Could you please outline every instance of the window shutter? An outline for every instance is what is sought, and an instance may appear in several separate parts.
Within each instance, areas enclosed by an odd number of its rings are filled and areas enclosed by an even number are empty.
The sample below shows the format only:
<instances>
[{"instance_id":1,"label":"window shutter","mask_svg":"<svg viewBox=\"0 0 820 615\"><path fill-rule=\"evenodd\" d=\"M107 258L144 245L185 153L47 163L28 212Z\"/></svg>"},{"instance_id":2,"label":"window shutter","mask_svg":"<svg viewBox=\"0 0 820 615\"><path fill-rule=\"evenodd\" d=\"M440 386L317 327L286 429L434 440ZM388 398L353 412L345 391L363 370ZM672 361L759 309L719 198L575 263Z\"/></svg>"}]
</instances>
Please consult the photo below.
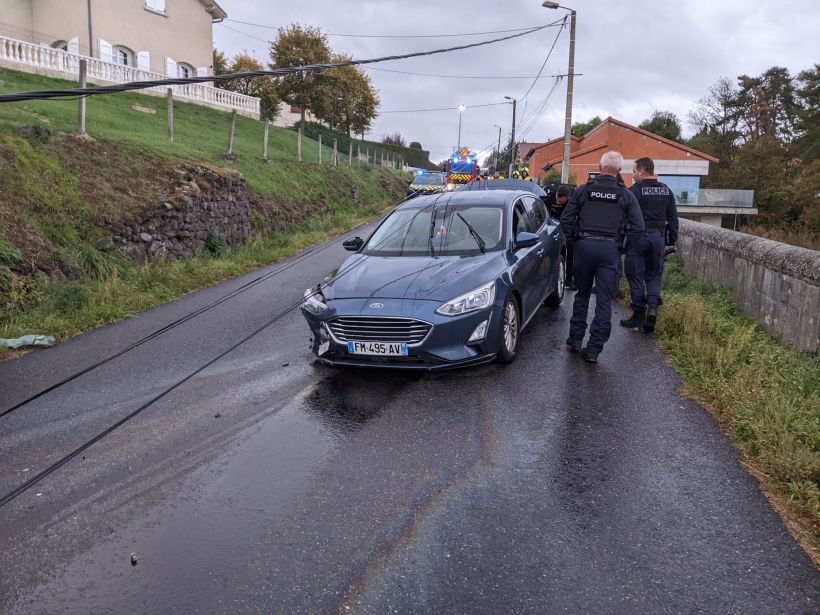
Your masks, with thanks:
<instances>
[{"instance_id":1,"label":"window shutter","mask_svg":"<svg viewBox=\"0 0 820 615\"><path fill-rule=\"evenodd\" d=\"M178 73L177 64L172 58L166 57L165 61L166 67L166 76L174 78L178 77Z\"/></svg>"},{"instance_id":2,"label":"window shutter","mask_svg":"<svg viewBox=\"0 0 820 615\"><path fill-rule=\"evenodd\" d=\"M68 41L67 46L67 50L69 54L80 55L79 48L79 37L74 37Z\"/></svg>"},{"instance_id":3,"label":"window shutter","mask_svg":"<svg viewBox=\"0 0 820 615\"><path fill-rule=\"evenodd\" d=\"M101 38L99 40L99 51L100 59L105 62L113 62L113 46L108 42Z\"/></svg>"},{"instance_id":4,"label":"window shutter","mask_svg":"<svg viewBox=\"0 0 820 615\"><path fill-rule=\"evenodd\" d=\"M137 65L138 69L143 71L150 72L150 53L147 51L141 51L137 53Z\"/></svg>"},{"instance_id":5,"label":"window shutter","mask_svg":"<svg viewBox=\"0 0 820 615\"><path fill-rule=\"evenodd\" d=\"M196 70L196 76L201 77L209 76L208 75L208 71L207 67L198 67Z\"/></svg>"}]
</instances>

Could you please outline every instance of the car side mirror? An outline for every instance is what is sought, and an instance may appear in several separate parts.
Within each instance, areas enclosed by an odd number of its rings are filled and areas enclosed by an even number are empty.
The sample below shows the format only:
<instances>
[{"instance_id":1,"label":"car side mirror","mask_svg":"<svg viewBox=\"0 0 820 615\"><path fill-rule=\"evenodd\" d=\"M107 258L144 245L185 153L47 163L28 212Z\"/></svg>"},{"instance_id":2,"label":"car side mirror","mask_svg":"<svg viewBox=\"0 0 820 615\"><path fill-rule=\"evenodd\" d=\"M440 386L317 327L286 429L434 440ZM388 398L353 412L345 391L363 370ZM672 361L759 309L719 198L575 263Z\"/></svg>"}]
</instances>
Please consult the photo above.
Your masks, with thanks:
<instances>
[{"instance_id":1,"label":"car side mirror","mask_svg":"<svg viewBox=\"0 0 820 615\"><path fill-rule=\"evenodd\" d=\"M540 242L540 237L533 233L523 231L518 233L515 239L513 250L515 251L522 248L532 247L533 246Z\"/></svg>"},{"instance_id":2,"label":"car side mirror","mask_svg":"<svg viewBox=\"0 0 820 615\"><path fill-rule=\"evenodd\" d=\"M349 251L356 252L360 250L364 244L364 240L359 237L354 237L343 242L343 246L345 250Z\"/></svg>"}]
</instances>

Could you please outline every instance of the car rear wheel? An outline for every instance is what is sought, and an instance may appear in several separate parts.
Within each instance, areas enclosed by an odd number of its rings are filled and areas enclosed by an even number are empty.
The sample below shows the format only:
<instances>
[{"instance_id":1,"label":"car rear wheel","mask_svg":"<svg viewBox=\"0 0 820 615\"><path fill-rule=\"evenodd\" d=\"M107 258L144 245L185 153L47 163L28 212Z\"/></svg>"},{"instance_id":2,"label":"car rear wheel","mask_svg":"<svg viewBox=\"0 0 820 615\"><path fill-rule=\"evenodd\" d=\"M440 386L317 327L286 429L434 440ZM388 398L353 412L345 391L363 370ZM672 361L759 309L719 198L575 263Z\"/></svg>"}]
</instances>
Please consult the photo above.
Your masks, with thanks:
<instances>
[{"instance_id":1,"label":"car rear wheel","mask_svg":"<svg viewBox=\"0 0 820 615\"><path fill-rule=\"evenodd\" d=\"M520 316L517 303L512 295L506 300L503 310L500 331L500 340L498 356L499 363L509 363L513 361L516 355L520 331Z\"/></svg>"},{"instance_id":2,"label":"car rear wheel","mask_svg":"<svg viewBox=\"0 0 820 615\"><path fill-rule=\"evenodd\" d=\"M546 306L555 307L560 305L563 299L565 291L566 271L565 258L562 254L559 260L556 283L554 291L549 295L545 301Z\"/></svg>"}]
</instances>

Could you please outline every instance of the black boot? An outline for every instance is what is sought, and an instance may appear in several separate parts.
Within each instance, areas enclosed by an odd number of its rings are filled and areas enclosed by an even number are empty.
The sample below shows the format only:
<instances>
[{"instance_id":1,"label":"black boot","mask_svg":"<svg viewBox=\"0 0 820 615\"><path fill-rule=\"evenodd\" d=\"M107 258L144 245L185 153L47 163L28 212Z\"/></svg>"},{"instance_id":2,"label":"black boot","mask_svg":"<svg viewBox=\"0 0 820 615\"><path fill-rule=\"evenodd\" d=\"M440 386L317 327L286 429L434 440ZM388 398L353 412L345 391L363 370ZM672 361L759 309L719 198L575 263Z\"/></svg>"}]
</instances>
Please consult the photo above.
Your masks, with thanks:
<instances>
[{"instance_id":1,"label":"black boot","mask_svg":"<svg viewBox=\"0 0 820 615\"><path fill-rule=\"evenodd\" d=\"M581 350L582 344L582 340L570 338L566 339L566 343L570 352L577 352Z\"/></svg>"},{"instance_id":2,"label":"black boot","mask_svg":"<svg viewBox=\"0 0 820 615\"><path fill-rule=\"evenodd\" d=\"M600 352L587 346L583 348L580 352L580 356L587 362L593 363L597 363L597 359Z\"/></svg>"},{"instance_id":3,"label":"black boot","mask_svg":"<svg viewBox=\"0 0 820 615\"><path fill-rule=\"evenodd\" d=\"M654 332L656 324L658 313L658 306L651 305L647 308L645 321L643 325L643 330L650 333Z\"/></svg>"},{"instance_id":4,"label":"black boot","mask_svg":"<svg viewBox=\"0 0 820 615\"><path fill-rule=\"evenodd\" d=\"M628 319L620 319L620 325L624 327L631 328L638 328L645 324L645 309L633 308L633 312L632 316Z\"/></svg>"}]
</instances>

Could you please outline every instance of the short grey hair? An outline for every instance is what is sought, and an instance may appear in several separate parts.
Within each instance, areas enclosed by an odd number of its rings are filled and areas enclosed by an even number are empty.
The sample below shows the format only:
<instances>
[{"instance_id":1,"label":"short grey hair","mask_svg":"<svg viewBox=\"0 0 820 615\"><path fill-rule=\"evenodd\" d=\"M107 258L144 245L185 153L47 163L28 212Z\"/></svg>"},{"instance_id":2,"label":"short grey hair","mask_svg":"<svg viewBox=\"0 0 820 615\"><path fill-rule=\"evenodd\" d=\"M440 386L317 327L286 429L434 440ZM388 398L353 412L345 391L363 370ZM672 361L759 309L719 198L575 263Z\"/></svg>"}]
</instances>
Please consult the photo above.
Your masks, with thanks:
<instances>
[{"instance_id":1,"label":"short grey hair","mask_svg":"<svg viewBox=\"0 0 820 615\"><path fill-rule=\"evenodd\" d=\"M620 152L614 151L609 151L602 155L600 162L600 168L602 172L611 172L614 174L620 171L623 166L623 156Z\"/></svg>"}]
</instances>

